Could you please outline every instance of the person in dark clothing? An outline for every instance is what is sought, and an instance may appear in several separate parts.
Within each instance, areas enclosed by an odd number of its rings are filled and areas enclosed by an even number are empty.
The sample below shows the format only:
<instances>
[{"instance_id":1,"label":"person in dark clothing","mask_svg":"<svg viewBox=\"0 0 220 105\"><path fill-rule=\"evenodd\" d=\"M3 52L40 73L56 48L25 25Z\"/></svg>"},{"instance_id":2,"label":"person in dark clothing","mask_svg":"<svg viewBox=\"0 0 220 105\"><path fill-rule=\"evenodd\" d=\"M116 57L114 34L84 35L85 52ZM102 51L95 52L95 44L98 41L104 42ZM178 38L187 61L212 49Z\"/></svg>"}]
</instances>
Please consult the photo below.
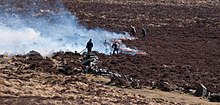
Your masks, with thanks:
<instances>
[{"instance_id":1,"label":"person in dark clothing","mask_svg":"<svg viewBox=\"0 0 220 105\"><path fill-rule=\"evenodd\" d=\"M90 39L87 43L86 47L89 54L92 50L93 44L92 42L92 39Z\"/></svg>"},{"instance_id":2,"label":"person in dark clothing","mask_svg":"<svg viewBox=\"0 0 220 105\"><path fill-rule=\"evenodd\" d=\"M145 39L147 34L145 29L143 27L142 29L142 33L140 33L144 36L141 38Z\"/></svg>"},{"instance_id":3,"label":"person in dark clothing","mask_svg":"<svg viewBox=\"0 0 220 105\"><path fill-rule=\"evenodd\" d=\"M112 46L113 50L113 54L115 54L116 51L118 55L118 50L119 50L118 46L115 42Z\"/></svg>"},{"instance_id":4,"label":"person in dark clothing","mask_svg":"<svg viewBox=\"0 0 220 105\"><path fill-rule=\"evenodd\" d=\"M136 30L134 26L131 26L131 35L135 36L136 32Z\"/></svg>"}]
</instances>

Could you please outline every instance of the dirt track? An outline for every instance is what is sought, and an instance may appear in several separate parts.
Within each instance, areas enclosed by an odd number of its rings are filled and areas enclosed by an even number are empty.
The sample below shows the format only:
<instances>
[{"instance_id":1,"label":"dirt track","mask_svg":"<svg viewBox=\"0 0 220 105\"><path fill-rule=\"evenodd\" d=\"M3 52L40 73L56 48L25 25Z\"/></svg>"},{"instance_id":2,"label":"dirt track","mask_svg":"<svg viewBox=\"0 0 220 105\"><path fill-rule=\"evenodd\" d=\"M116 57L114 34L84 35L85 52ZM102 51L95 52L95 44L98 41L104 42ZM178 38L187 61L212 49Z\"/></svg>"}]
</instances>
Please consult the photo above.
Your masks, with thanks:
<instances>
[{"instance_id":1,"label":"dirt track","mask_svg":"<svg viewBox=\"0 0 220 105\"><path fill-rule=\"evenodd\" d=\"M124 42L131 47L136 47L147 52L147 56L131 56L127 55L103 56L102 58L103 62L102 66L106 66L115 71L122 72L126 74L130 74L141 80L143 84L148 85L153 81L164 79L169 81L174 84L185 87L191 87L195 88L195 84L202 83L207 86L209 91L214 92L220 92L220 35L220 12L219 1L208 1L197 0L193 1L189 0L172 0L164 2L160 1L155 2L151 1L139 1L141 0L134 1L112 0L104 1L92 0L94 1L86 0L83 1L79 0L73 1L63 0L67 8L78 17L81 24L91 28L100 27L112 31L120 32L129 31L131 25L135 26L138 32L139 40ZM140 30L143 27L150 30L146 40L141 39Z\"/></svg>"}]
</instances>

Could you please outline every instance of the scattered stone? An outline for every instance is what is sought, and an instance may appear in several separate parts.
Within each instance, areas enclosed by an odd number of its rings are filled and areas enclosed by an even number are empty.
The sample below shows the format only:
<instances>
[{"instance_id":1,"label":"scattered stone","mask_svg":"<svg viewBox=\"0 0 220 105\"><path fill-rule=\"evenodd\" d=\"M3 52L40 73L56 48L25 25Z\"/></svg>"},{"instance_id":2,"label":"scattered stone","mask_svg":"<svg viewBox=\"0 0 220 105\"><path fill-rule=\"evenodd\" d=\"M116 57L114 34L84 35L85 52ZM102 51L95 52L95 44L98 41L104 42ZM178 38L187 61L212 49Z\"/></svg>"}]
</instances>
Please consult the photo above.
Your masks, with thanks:
<instances>
[{"instance_id":1,"label":"scattered stone","mask_svg":"<svg viewBox=\"0 0 220 105\"><path fill-rule=\"evenodd\" d=\"M97 62L99 58L97 56L88 54L89 55L86 55L82 61L82 65L87 66L94 66L98 63L95 62Z\"/></svg>"},{"instance_id":2,"label":"scattered stone","mask_svg":"<svg viewBox=\"0 0 220 105\"><path fill-rule=\"evenodd\" d=\"M182 91L183 93L185 89L182 87L177 87L175 90L175 91L181 93Z\"/></svg>"},{"instance_id":3,"label":"scattered stone","mask_svg":"<svg viewBox=\"0 0 220 105\"><path fill-rule=\"evenodd\" d=\"M139 80L135 80L131 82L131 87L137 89L141 89L140 81Z\"/></svg>"},{"instance_id":4,"label":"scattered stone","mask_svg":"<svg viewBox=\"0 0 220 105\"><path fill-rule=\"evenodd\" d=\"M61 60L63 57L65 53L63 51L59 51L59 52L54 53L52 57L52 59Z\"/></svg>"},{"instance_id":5,"label":"scattered stone","mask_svg":"<svg viewBox=\"0 0 220 105\"><path fill-rule=\"evenodd\" d=\"M166 80L158 80L160 81L156 81L153 85L156 85L152 87L154 87L159 89L163 91L169 91L167 92L172 91L173 91L178 87L176 85L172 84L170 84L170 82Z\"/></svg>"},{"instance_id":6,"label":"scattered stone","mask_svg":"<svg viewBox=\"0 0 220 105\"><path fill-rule=\"evenodd\" d=\"M111 85L120 87L125 88L131 87L131 85L129 81L127 80L125 76L123 76L124 78L113 76L111 79L111 81L105 85Z\"/></svg>"},{"instance_id":7,"label":"scattered stone","mask_svg":"<svg viewBox=\"0 0 220 105\"><path fill-rule=\"evenodd\" d=\"M81 70L75 68L73 69L69 66L59 66L57 69L58 71L64 74L68 75L72 75L77 74L81 72Z\"/></svg>"},{"instance_id":8,"label":"scattered stone","mask_svg":"<svg viewBox=\"0 0 220 105\"><path fill-rule=\"evenodd\" d=\"M90 66L91 64L91 62L95 61L92 59L87 59L82 61L82 65L86 66Z\"/></svg>"}]
</instances>

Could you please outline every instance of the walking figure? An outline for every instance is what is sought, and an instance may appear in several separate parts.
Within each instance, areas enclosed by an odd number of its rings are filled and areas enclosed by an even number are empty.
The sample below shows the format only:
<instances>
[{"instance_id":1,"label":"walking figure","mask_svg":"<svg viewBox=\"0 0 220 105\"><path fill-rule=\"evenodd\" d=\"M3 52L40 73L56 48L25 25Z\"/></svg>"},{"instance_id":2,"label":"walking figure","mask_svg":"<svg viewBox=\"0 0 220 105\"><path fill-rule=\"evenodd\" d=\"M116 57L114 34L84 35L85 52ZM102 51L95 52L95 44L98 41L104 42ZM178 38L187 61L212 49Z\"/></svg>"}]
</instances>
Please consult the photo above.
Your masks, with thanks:
<instances>
[{"instance_id":1,"label":"walking figure","mask_svg":"<svg viewBox=\"0 0 220 105\"><path fill-rule=\"evenodd\" d=\"M89 54L92 50L93 44L92 42L92 39L90 39L87 43L86 47Z\"/></svg>"},{"instance_id":2,"label":"walking figure","mask_svg":"<svg viewBox=\"0 0 220 105\"><path fill-rule=\"evenodd\" d=\"M112 46L113 50L113 54L115 54L116 51L118 55L118 50L119 50L118 46L115 42Z\"/></svg>"}]
</instances>

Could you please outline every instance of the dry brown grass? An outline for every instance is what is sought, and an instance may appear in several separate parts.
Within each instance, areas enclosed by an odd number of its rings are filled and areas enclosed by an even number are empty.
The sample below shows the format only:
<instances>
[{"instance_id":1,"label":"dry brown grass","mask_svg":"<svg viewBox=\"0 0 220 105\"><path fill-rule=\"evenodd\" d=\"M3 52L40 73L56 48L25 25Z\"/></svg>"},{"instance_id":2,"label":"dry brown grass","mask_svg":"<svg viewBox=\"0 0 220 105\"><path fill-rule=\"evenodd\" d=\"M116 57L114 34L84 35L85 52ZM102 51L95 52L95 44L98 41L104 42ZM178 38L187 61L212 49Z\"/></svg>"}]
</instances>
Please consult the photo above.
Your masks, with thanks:
<instances>
[{"instance_id":1,"label":"dry brown grass","mask_svg":"<svg viewBox=\"0 0 220 105\"><path fill-rule=\"evenodd\" d=\"M86 105L93 104L97 105L104 104L116 105L127 104L142 104L159 105L163 104L164 105L173 105L177 104L179 105L188 103L192 103L196 104L201 103L208 103L198 98L193 98L199 100L196 102L189 99L193 97L174 93L167 93L156 90L142 89L137 90L133 89L126 89L109 86L103 85L111 80L107 78L100 76L95 76L91 74L80 74L71 76L67 76L60 74L47 73L45 72L30 70L18 70L16 66L13 65L13 63L8 63L6 68L0 68L0 105L34 105L38 104L45 105L64 105L81 104ZM1 61L5 61L2 58Z\"/></svg>"}]
</instances>

